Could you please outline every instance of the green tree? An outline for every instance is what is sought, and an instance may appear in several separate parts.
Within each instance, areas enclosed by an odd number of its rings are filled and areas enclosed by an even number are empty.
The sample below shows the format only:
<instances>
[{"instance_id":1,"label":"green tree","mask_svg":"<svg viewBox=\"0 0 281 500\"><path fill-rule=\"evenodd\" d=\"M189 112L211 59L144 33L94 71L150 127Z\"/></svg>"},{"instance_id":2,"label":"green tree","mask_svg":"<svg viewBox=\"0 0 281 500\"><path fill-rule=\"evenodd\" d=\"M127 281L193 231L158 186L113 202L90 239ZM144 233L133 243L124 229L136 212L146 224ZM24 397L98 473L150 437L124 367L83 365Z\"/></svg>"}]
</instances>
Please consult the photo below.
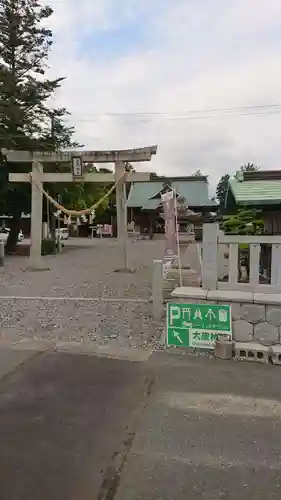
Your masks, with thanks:
<instances>
[{"instance_id":1,"label":"green tree","mask_svg":"<svg viewBox=\"0 0 281 500\"><path fill-rule=\"evenodd\" d=\"M66 208L76 210L83 210L90 207L103 197L106 192L110 189L110 185L106 184L93 183L89 184L81 183L49 184L45 188L54 199L60 199L60 203ZM62 109L50 111L51 126L45 130L40 139L40 143L44 149L56 150L66 148L78 148L83 146L72 139L75 132L74 127L68 126L64 123L63 119L68 113L63 107ZM84 172L91 173L113 173L108 168L102 167L99 170L94 164L90 163L84 165ZM99 217L107 209L109 201L106 198L99 206L96 211L96 216ZM51 233L54 233L54 220L51 216L50 220L51 224ZM54 213L56 210L52 205L49 213ZM56 171L63 171L59 164L56 167ZM45 215L47 211L45 207Z\"/></svg>"},{"instance_id":2,"label":"green tree","mask_svg":"<svg viewBox=\"0 0 281 500\"><path fill-rule=\"evenodd\" d=\"M259 216L262 210L252 209L246 206L238 210L236 214L223 217L222 228L226 234L241 235L261 234L264 226L264 222Z\"/></svg>"},{"instance_id":3,"label":"green tree","mask_svg":"<svg viewBox=\"0 0 281 500\"><path fill-rule=\"evenodd\" d=\"M47 110L46 125L39 138L40 149L54 151L66 148L78 148L83 146L73 139L75 132L75 128L66 124L64 120L66 116L70 115L65 108ZM57 210L51 203L47 211L47 205L48 201L44 197L43 204L43 218L49 223L51 235L55 238L55 233L56 221L53 214ZM69 184L49 184L44 187L51 197L57 200L59 197L61 202L63 201L61 195L69 189ZM72 190L73 192L72 197L76 191L76 198L78 198L81 194L80 186L77 184L73 184ZM64 171L63 170L59 163L52 165L56 172Z\"/></svg>"},{"instance_id":4,"label":"green tree","mask_svg":"<svg viewBox=\"0 0 281 500\"><path fill-rule=\"evenodd\" d=\"M64 108L58 108L56 109L46 110L46 114L45 123L47 120L47 126L41 133L39 137L39 145L40 149L48 150L52 151L67 148L79 148L84 146L73 139L75 132L75 127L67 125L64 121L66 117L71 114Z\"/></svg>"},{"instance_id":5,"label":"green tree","mask_svg":"<svg viewBox=\"0 0 281 500\"><path fill-rule=\"evenodd\" d=\"M252 163L248 162L247 164L243 164L237 172L236 171L235 178L236 176L236 179L240 172L244 173L245 172L255 172L259 170L259 167L255 165Z\"/></svg>"},{"instance_id":6,"label":"green tree","mask_svg":"<svg viewBox=\"0 0 281 500\"><path fill-rule=\"evenodd\" d=\"M53 11L50 7L41 5L38 0L0 0L0 121L0 148L23 150L34 150L40 147L40 135L42 131L42 124L48 114L47 101L53 93L61 84L63 77L52 80L45 78L46 62L52 43L52 32L43 26L44 22L52 15ZM11 188L7 186L7 174L2 179L2 191L0 195L6 201L6 212L14 216L7 244L7 250L11 249L16 243L20 222L21 212L29 210L28 203L30 206L29 185L14 184ZM15 171L17 165L9 165L10 171Z\"/></svg>"},{"instance_id":7,"label":"green tree","mask_svg":"<svg viewBox=\"0 0 281 500\"><path fill-rule=\"evenodd\" d=\"M60 199L62 205L69 209L78 210L83 210L89 208L102 198L111 187L108 185L98 184L94 185L91 183L87 184L81 183L77 185L71 184L64 187L60 190ZM107 209L108 205L108 199L105 199L99 206L96 211L96 215L97 217L103 213Z\"/></svg>"},{"instance_id":8,"label":"green tree","mask_svg":"<svg viewBox=\"0 0 281 500\"><path fill-rule=\"evenodd\" d=\"M200 171L202 170L198 169L191 175L194 176L199 177L200 176L204 176L204 174Z\"/></svg>"},{"instance_id":9,"label":"green tree","mask_svg":"<svg viewBox=\"0 0 281 500\"><path fill-rule=\"evenodd\" d=\"M44 78L46 67L46 61L52 42L52 32L42 26L42 22L49 18L54 11L48 6L41 7L39 0L0 0L0 30L1 34L0 43L0 98L1 120L1 147L20 149L33 149L38 147L37 137L41 130L41 124L48 112L46 105L47 101L52 94L60 85L63 78L52 80Z\"/></svg>"},{"instance_id":10,"label":"green tree","mask_svg":"<svg viewBox=\"0 0 281 500\"><path fill-rule=\"evenodd\" d=\"M245 206L237 211L235 215L224 216L221 227L226 234L237 235L246 235L261 234L263 230L264 225L264 221L259 217L262 211ZM249 244L239 244L239 260L238 262L239 280L241 279L242 271L242 266L244 266L246 270L248 277L250 272L249 255Z\"/></svg>"},{"instance_id":11,"label":"green tree","mask_svg":"<svg viewBox=\"0 0 281 500\"><path fill-rule=\"evenodd\" d=\"M135 168L128 162L126 162L125 165L125 171L129 173L130 172L135 172Z\"/></svg>"},{"instance_id":12,"label":"green tree","mask_svg":"<svg viewBox=\"0 0 281 500\"><path fill-rule=\"evenodd\" d=\"M229 174L226 174L222 176L217 186L216 191L216 196L218 201L220 205L220 210L222 213L225 206L226 197L228 188L229 177L230 178Z\"/></svg>"},{"instance_id":13,"label":"green tree","mask_svg":"<svg viewBox=\"0 0 281 500\"><path fill-rule=\"evenodd\" d=\"M216 197L220 205L220 212L223 213L225 205L228 188L228 187L230 176L229 174L224 174L220 179L216 189ZM248 163L243 165L242 165L238 171L236 171L235 175L236 179L238 177L240 172L254 172L259 170L259 167L255 165L252 163Z\"/></svg>"},{"instance_id":14,"label":"green tree","mask_svg":"<svg viewBox=\"0 0 281 500\"><path fill-rule=\"evenodd\" d=\"M259 167L252 163L248 162L248 163L241 166L241 171L244 172L253 172L258 171L260 167Z\"/></svg>"}]
</instances>

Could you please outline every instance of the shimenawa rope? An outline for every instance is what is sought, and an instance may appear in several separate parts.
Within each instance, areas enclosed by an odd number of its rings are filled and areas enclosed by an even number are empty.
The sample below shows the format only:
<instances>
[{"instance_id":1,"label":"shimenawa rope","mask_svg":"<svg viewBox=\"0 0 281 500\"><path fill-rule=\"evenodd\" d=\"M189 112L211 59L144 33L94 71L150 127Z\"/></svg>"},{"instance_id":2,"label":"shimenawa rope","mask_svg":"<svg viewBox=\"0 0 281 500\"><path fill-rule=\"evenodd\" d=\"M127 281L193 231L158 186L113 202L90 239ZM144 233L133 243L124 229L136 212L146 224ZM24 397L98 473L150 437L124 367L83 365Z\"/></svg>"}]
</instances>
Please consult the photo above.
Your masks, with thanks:
<instances>
[{"instance_id":1,"label":"shimenawa rope","mask_svg":"<svg viewBox=\"0 0 281 500\"><path fill-rule=\"evenodd\" d=\"M60 211L64 213L69 216L74 216L78 217L84 215L91 214L103 201L107 199L110 195L116 188L118 184L126 178L127 174L127 172L125 172L123 176L114 183L114 184L105 195L92 206L86 209L80 210L80 211L68 209L62 205L60 204L55 200L44 190L43 186L38 183L36 183L37 186L49 201L51 203ZM30 173L30 182L32 182L32 173Z\"/></svg>"}]
</instances>

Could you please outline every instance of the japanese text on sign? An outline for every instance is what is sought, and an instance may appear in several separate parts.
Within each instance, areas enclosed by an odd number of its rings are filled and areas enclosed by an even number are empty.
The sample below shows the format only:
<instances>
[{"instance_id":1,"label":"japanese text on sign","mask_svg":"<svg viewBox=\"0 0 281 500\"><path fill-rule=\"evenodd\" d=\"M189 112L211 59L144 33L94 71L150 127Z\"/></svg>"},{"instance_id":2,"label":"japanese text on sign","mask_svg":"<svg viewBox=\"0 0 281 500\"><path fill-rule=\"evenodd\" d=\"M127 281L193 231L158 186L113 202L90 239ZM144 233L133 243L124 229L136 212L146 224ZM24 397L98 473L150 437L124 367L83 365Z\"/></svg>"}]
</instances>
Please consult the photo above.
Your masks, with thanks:
<instances>
[{"instance_id":1,"label":"japanese text on sign","mask_svg":"<svg viewBox=\"0 0 281 500\"><path fill-rule=\"evenodd\" d=\"M232 339L231 307L227 305L199 304L173 304L169 303L167 311L167 341L168 345L209 348L214 348L215 343L222 334L227 335Z\"/></svg>"}]
</instances>

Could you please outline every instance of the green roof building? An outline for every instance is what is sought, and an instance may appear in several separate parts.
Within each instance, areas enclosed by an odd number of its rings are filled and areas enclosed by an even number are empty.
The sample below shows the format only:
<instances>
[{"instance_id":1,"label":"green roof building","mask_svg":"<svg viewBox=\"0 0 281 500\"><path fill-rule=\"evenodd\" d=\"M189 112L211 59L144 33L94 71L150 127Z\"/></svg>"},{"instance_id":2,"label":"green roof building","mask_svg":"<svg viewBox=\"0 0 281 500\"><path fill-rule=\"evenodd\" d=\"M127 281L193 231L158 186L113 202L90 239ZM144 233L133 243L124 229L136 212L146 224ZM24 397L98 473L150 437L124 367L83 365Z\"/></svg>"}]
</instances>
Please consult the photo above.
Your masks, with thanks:
<instances>
[{"instance_id":1,"label":"green roof building","mask_svg":"<svg viewBox=\"0 0 281 500\"><path fill-rule=\"evenodd\" d=\"M201 225L204 218L208 216L210 212L215 212L217 209L217 203L209 198L208 184L208 180L207 176L169 177L162 177L152 176L150 181L146 182L138 182L131 185L127 203L128 211L128 221L134 221L141 231L152 233L159 232L159 228L163 230L163 219L159 216L162 211L161 194L169 190L174 189L178 197L184 198L185 202L189 209L193 210L194 212L202 214Z\"/></svg>"},{"instance_id":2,"label":"green roof building","mask_svg":"<svg viewBox=\"0 0 281 500\"><path fill-rule=\"evenodd\" d=\"M239 207L246 206L257 208L262 210L262 217L264 221L264 232L268 234L281 234L281 171L258 171L256 172L239 172L238 176L229 180L228 189L225 204L225 209L227 213L235 213Z\"/></svg>"}]
</instances>

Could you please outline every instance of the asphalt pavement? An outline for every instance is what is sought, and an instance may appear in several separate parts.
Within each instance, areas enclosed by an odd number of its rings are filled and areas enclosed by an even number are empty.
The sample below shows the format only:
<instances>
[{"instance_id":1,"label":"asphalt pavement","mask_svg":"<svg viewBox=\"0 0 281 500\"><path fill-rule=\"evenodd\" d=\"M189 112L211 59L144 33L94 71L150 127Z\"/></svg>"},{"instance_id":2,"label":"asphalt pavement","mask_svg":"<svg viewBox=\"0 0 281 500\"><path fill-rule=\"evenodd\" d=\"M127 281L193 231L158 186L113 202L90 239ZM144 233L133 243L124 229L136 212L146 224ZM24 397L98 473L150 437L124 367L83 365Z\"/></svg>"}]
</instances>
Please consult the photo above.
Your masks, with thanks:
<instances>
[{"instance_id":1,"label":"asphalt pavement","mask_svg":"<svg viewBox=\"0 0 281 500\"><path fill-rule=\"evenodd\" d=\"M153 391L147 403L135 438L123 468L119 488L114 500L219 500L276 500L281 498L281 411L280 368L268 365L227 362L191 356L181 358L175 355L167 355L163 353L150 358L149 363L153 365L155 372Z\"/></svg>"},{"instance_id":2,"label":"asphalt pavement","mask_svg":"<svg viewBox=\"0 0 281 500\"><path fill-rule=\"evenodd\" d=\"M184 355L161 352L153 353L147 361L139 362L86 355L47 351L22 350L18 351L2 348L0 354L0 500L168 500L204 499L213 500L278 500L281 496L281 409L280 368L268 365L217 361L207 356Z\"/></svg>"},{"instance_id":3,"label":"asphalt pavement","mask_svg":"<svg viewBox=\"0 0 281 500\"><path fill-rule=\"evenodd\" d=\"M0 364L4 360L0 384L0 500L89 500L110 498L109 494L114 485L114 476L120 465L134 434L139 411L150 386L150 380L144 364L97 357L48 352L23 351L19 352L6 349L1 351Z\"/></svg>"}]
</instances>

